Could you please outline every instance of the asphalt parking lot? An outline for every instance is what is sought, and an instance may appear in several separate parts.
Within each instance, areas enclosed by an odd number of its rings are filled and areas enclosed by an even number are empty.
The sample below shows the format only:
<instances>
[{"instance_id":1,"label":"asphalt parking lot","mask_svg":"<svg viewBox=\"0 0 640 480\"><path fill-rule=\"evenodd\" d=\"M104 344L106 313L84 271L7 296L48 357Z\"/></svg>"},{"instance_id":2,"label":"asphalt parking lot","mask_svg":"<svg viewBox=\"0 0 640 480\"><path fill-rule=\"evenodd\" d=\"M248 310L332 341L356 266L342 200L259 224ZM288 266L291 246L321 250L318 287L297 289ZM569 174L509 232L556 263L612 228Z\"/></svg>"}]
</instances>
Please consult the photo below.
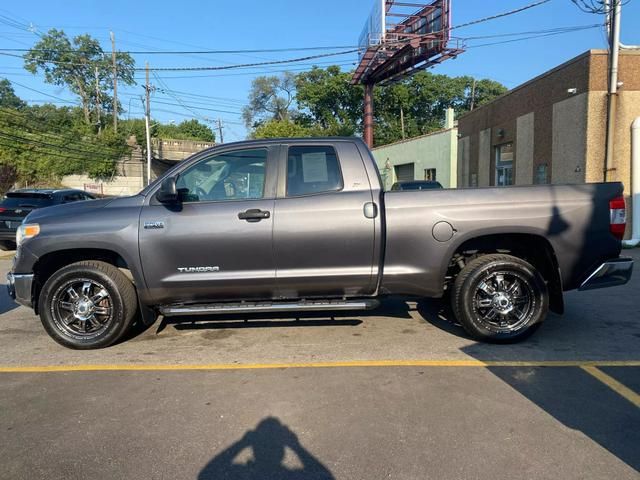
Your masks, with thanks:
<instances>
[{"instance_id":1,"label":"asphalt parking lot","mask_svg":"<svg viewBox=\"0 0 640 480\"><path fill-rule=\"evenodd\" d=\"M52 478L239 479L249 478L391 479L640 478L640 275L636 275L628 285L614 289L566 294L567 314L554 316L528 341L515 345L478 345L450 322L438 302L409 302L396 298L387 299L375 312L278 318L254 315L169 324L160 322L123 343L104 350L79 352L61 348L46 336L37 317L12 302L0 284L0 479ZM0 260L0 279L10 266L10 260ZM640 262L640 250L625 251Z\"/></svg>"}]
</instances>

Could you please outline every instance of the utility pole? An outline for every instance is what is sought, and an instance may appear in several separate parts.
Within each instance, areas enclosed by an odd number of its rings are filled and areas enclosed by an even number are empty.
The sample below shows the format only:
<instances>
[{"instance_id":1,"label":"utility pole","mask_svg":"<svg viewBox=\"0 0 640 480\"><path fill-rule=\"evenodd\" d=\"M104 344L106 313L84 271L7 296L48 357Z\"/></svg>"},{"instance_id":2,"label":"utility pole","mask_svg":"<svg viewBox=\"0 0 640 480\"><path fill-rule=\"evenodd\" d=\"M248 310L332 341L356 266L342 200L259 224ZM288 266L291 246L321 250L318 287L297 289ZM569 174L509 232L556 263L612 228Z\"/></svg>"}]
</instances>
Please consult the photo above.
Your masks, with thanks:
<instances>
[{"instance_id":1,"label":"utility pole","mask_svg":"<svg viewBox=\"0 0 640 480\"><path fill-rule=\"evenodd\" d=\"M146 143L147 149L147 185L151 184L151 165L152 151L150 129L150 89L151 89L149 81L149 65L146 61L146 78L145 89L146 93L145 112Z\"/></svg>"},{"instance_id":2,"label":"utility pole","mask_svg":"<svg viewBox=\"0 0 640 480\"><path fill-rule=\"evenodd\" d=\"M607 114L606 147L604 174L604 181L608 181L609 172L613 170L614 142L615 128L616 124L615 119L617 107L618 87L618 70L620 43L620 28L621 6L621 0L609 0L607 3L607 17L609 20L609 84Z\"/></svg>"},{"instance_id":3,"label":"utility pole","mask_svg":"<svg viewBox=\"0 0 640 480\"><path fill-rule=\"evenodd\" d=\"M115 37L114 33L110 31L110 35L112 47L112 57L113 79L113 89L114 93L113 98L113 120L114 130L117 134L118 110L117 84L117 69L116 58Z\"/></svg>"},{"instance_id":4,"label":"utility pole","mask_svg":"<svg viewBox=\"0 0 640 480\"><path fill-rule=\"evenodd\" d=\"M369 148L373 148L374 138L374 130L373 107L373 96L374 84L370 83L365 83L364 88L364 140Z\"/></svg>"},{"instance_id":5,"label":"utility pole","mask_svg":"<svg viewBox=\"0 0 640 480\"><path fill-rule=\"evenodd\" d=\"M471 98L470 107L470 111L473 111L475 102L476 83L476 79L474 77L472 85Z\"/></svg>"},{"instance_id":6,"label":"utility pole","mask_svg":"<svg viewBox=\"0 0 640 480\"><path fill-rule=\"evenodd\" d=\"M97 65L94 70L95 74L96 101L96 108L98 128L98 134L102 133L101 132L101 101L99 83L99 71Z\"/></svg>"},{"instance_id":7,"label":"utility pole","mask_svg":"<svg viewBox=\"0 0 640 480\"><path fill-rule=\"evenodd\" d=\"M223 136L223 129L222 122L220 118L219 117L217 121L218 125L220 139L219 143L224 143Z\"/></svg>"},{"instance_id":8,"label":"utility pole","mask_svg":"<svg viewBox=\"0 0 640 480\"><path fill-rule=\"evenodd\" d=\"M401 129L402 138L404 141L405 137L405 129L404 118L403 107L400 107L400 111Z\"/></svg>"}]
</instances>

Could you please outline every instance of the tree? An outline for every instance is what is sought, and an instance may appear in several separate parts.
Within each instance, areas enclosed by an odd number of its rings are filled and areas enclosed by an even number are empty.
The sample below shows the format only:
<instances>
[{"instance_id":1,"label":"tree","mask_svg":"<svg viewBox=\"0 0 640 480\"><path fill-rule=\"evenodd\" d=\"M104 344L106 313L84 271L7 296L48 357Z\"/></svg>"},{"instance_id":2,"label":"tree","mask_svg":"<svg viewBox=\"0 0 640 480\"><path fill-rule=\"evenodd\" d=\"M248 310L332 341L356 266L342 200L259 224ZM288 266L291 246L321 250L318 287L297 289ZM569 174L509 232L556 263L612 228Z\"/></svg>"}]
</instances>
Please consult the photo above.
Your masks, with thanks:
<instances>
[{"instance_id":1,"label":"tree","mask_svg":"<svg viewBox=\"0 0 640 480\"><path fill-rule=\"evenodd\" d=\"M169 124L159 124L154 135L162 138L168 138L190 140L197 140L209 142L215 142L215 134L211 128L195 119L186 120L177 125Z\"/></svg>"},{"instance_id":2,"label":"tree","mask_svg":"<svg viewBox=\"0 0 640 480\"><path fill-rule=\"evenodd\" d=\"M269 120L256 127L252 134L252 138L279 138L302 137L306 137L315 136L313 130L288 120Z\"/></svg>"},{"instance_id":3,"label":"tree","mask_svg":"<svg viewBox=\"0 0 640 480\"><path fill-rule=\"evenodd\" d=\"M16 95L12 85L9 80L5 79L0 79L0 107L16 109L23 109L27 104Z\"/></svg>"},{"instance_id":4,"label":"tree","mask_svg":"<svg viewBox=\"0 0 640 480\"><path fill-rule=\"evenodd\" d=\"M78 107L59 107L49 104L13 109L0 107L0 174L14 181L22 181L30 184L57 185L61 177L72 174L86 174L93 178L107 178L116 173L116 161L130 150L124 142L124 133L117 134L109 127L98 136L92 127L84 123L82 109Z\"/></svg>"},{"instance_id":5,"label":"tree","mask_svg":"<svg viewBox=\"0 0 640 480\"><path fill-rule=\"evenodd\" d=\"M295 84L295 76L288 72L280 76L264 76L258 77L253 80L250 92L248 105L243 110L243 117L248 128L255 128L263 122L270 120L286 121L290 119L294 113L289 109L294 100Z\"/></svg>"},{"instance_id":6,"label":"tree","mask_svg":"<svg viewBox=\"0 0 640 480\"><path fill-rule=\"evenodd\" d=\"M483 79L476 82L475 89L472 87L473 79L470 79L468 87L469 91L469 100L471 100L471 96L473 92L474 108L488 103L497 97L507 92L508 90L505 86L498 82L488 79ZM471 106L470 101L466 106L466 110L470 110Z\"/></svg>"},{"instance_id":7,"label":"tree","mask_svg":"<svg viewBox=\"0 0 640 480\"><path fill-rule=\"evenodd\" d=\"M95 110L94 119L97 124L99 111L110 112L119 111L120 105L114 106L112 97L113 77L111 56L105 55L98 41L87 34L77 36L70 40L62 30L50 29L24 57L24 68L34 74L43 72L47 83L66 86L80 98L84 121L87 125L91 123L91 112ZM134 85L134 60L128 53L116 52L116 68L118 81L127 85Z\"/></svg>"},{"instance_id":8,"label":"tree","mask_svg":"<svg viewBox=\"0 0 640 480\"><path fill-rule=\"evenodd\" d=\"M339 66L331 66L324 69L315 66L310 71L299 74L296 78L296 99L301 112L297 120L302 123L315 126L323 130L328 135L353 135L358 132L362 117L363 99L363 87L351 85L351 73L342 72Z\"/></svg>"}]
</instances>

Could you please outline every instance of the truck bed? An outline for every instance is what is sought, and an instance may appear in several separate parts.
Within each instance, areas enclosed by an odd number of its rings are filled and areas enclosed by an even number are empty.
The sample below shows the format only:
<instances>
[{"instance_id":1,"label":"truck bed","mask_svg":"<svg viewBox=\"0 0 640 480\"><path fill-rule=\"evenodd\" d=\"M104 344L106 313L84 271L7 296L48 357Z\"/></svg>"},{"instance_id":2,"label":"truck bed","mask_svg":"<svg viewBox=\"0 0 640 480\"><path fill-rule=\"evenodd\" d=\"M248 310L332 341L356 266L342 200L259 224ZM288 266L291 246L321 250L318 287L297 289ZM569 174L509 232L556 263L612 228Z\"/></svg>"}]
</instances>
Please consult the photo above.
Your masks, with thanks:
<instances>
[{"instance_id":1,"label":"truck bed","mask_svg":"<svg viewBox=\"0 0 640 480\"><path fill-rule=\"evenodd\" d=\"M550 244L559 268L564 290L576 289L598 263L620 255L620 242L610 232L609 200L623 194L623 186L619 183L594 183L577 185L547 185L389 192L383 194L386 229L386 241L381 291L389 293L402 292L428 296L441 296L444 277L448 266L441 259L449 258L467 242L477 237L489 235L534 235L546 240ZM452 237L445 241L448 231Z\"/></svg>"}]
</instances>

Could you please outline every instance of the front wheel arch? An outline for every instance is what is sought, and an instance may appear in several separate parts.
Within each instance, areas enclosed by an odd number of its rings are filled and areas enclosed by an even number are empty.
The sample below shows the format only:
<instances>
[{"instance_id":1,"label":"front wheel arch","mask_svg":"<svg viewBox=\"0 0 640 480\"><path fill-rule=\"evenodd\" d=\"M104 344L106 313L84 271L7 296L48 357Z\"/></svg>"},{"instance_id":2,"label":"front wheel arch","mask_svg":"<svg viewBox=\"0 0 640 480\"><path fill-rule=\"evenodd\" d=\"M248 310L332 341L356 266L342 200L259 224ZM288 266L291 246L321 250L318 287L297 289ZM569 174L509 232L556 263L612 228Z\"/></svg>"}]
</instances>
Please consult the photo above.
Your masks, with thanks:
<instances>
[{"instance_id":1,"label":"front wheel arch","mask_svg":"<svg viewBox=\"0 0 640 480\"><path fill-rule=\"evenodd\" d=\"M54 272L42 287L39 298L40 310L39 315L45 330L56 342L66 347L76 349L95 349L109 346L121 339L130 330L138 309L136 290L130 280L117 268L105 262L89 260L73 263Z\"/></svg>"}]
</instances>

